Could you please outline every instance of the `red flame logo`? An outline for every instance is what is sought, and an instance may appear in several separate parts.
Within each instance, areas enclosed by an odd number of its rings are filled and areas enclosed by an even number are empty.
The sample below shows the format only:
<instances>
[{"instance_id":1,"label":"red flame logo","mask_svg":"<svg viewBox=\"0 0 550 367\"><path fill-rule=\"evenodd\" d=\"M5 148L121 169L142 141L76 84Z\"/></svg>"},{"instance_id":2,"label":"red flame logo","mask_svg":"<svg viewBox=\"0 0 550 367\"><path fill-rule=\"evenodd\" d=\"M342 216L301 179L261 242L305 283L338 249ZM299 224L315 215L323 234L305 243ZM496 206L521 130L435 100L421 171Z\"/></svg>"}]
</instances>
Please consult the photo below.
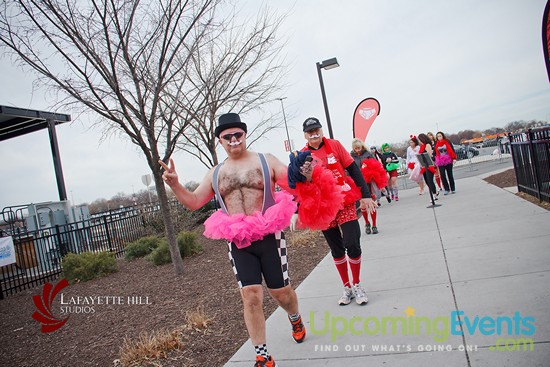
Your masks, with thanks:
<instances>
[{"instance_id":1,"label":"red flame logo","mask_svg":"<svg viewBox=\"0 0 550 367\"><path fill-rule=\"evenodd\" d=\"M49 282L44 285L42 296L38 295L33 296L33 300L37 310L33 313L32 318L41 323L42 327L41 330L43 333L47 333L55 331L63 326L67 321L69 317L62 320L56 318L51 311L51 306L54 299L61 290L69 285L68 281L64 278L59 282L57 283L55 287Z\"/></svg>"}]
</instances>

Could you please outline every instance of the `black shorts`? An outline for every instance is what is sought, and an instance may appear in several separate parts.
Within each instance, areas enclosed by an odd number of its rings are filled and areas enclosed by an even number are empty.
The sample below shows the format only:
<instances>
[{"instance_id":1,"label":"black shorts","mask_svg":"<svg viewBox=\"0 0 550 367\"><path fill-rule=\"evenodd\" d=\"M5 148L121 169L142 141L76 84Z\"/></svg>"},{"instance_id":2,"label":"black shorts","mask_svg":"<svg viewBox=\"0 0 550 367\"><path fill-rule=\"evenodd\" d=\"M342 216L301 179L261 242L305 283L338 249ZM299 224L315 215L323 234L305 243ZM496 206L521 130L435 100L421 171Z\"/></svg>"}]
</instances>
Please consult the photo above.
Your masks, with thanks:
<instances>
[{"instance_id":1,"label":"black shorts","mask_svg":"<svg viewBox=\"0 0 550 367\"><path fill-rule=\"evenodd\" d=\"M274 234L269 234L262 239L254 242L249 246L239 250L233 243L228 243L229 250L228 255L240 288L245 286L262 284L262 275L265 280L267 287L271 289L278 289L287 286L289 282L286 244L283 232L280 231Z\"/></svg>"}]
</instances>

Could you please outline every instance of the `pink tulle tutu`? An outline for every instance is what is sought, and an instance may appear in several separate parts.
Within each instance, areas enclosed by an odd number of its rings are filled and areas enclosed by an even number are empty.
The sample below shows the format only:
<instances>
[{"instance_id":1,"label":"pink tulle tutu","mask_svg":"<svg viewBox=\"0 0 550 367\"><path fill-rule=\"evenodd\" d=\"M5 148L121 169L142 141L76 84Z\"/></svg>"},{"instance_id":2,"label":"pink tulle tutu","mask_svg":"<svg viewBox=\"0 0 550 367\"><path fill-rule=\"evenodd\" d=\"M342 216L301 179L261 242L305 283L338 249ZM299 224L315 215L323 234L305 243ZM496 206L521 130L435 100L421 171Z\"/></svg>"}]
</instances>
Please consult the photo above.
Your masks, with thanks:
<instances>
[{"instance_id":1,"label":"pink tulle tutu","mask_svg":"<svg viewBox=\"0 0 550 367\"><path fill-rule=\"evenodd\" d=\"M437 154L436 157L435 162L438 167L441 166L445 166L451 164L452 164L453 160L451 156L448 154Z\"/></svg>"},{"instance_id":2,"label":"pink tulle tutu","mask_svg":"<svg viewBox=\"0 0 550 367\"><path fill-rule=\"evenodd\" d=\"M224 239L235 244L240 249L247 247L253 242L261 239L267 235L284 229L289 226L290 220L292 216L296 211L297 205L293 200L293 196L285 192L275 192L274 196L276 204L268 208L263 215L259 210L251 215L239 214L229 215L220 210L211 215L205 222L204 236L213 239Z\"/></svg>"}]
</instances>

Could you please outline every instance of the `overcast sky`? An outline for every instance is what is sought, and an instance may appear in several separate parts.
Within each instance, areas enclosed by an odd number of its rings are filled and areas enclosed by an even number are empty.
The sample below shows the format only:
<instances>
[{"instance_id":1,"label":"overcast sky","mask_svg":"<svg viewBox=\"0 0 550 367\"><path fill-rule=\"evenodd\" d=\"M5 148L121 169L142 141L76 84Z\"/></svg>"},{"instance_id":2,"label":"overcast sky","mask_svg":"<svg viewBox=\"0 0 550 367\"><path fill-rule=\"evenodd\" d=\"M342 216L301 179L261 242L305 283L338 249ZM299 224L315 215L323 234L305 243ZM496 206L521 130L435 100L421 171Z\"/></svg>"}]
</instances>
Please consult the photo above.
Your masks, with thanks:
<instances>
[{"instance_id":1,"label":"overcast sky","mask_svg":"<svg viewBox=\"0 0 550 367\"><path fill-rule=\"evenodd\" d=\"M411 134L440 130L450 134L460 130L499 127L516 120L550 120L550 86L544 63L541 33L543 12L546 0L471 0L449 1L425 0L363 0L339 2L324 0L278 0L269 2L271 9L283 13L290 11L280 34L289 39L284 51L290 65L284 102L291 138L299 148L305 144L300 124L309 116L316 116L326 126L315 62L337 57L340 67L322 72L335 136L348 148L352 137L352 118L356 105L365 98L374 97L380 102L381 111L366 139L368 145L404 141ZM125 140L114 137L100 145L101 132L89 130L89 121L79 119L57 127L57 133L68 196L78 204L101 198L110 198L119 192L130 193L145 189L140 177L148 172L148 167L137 148ZM6 206L59 200L47 131L41 131L0 143L0 209ZM43 91L32 89L33 75L22 73L4 58L0 60L2 74L1 105L49 111L51 103ZM182 181L200 181L208 169L179 152L174 157ZM286 161L283 143L287 133L282 129L251 149L275 153L280 159ZM254 116L240 116L250 125L254 125ZM272 111L280 111L280 101L273 101ZM257 1L242 2L252 10Z\"/></svg>"}]
</instances>

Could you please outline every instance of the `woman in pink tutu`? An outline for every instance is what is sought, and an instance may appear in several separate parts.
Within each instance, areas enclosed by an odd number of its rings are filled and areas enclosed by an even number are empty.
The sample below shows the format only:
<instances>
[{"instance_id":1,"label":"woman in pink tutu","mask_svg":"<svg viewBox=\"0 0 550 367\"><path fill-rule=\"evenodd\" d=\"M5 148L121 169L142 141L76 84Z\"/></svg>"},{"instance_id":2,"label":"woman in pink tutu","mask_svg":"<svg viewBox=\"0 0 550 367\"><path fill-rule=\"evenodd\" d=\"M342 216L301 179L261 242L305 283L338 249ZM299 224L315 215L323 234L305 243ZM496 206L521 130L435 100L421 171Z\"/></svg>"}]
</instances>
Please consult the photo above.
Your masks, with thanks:
<instances>
[{"instance_id":1,"label":"woman in pink tutu","mask_svg":"<svg viewBox=\"0 0 550 367\"><path fill-rule=\"evenodd\" d=\"M444 189L444 195L448 195L450 191L453 195L455 192L455 183L453 175L453 163L456 162L456 155L450 141L445 136L443 132L439 131L436 135L437 141L435 147L435 162L439 169Z\"/></svg>"}]
</instances>

